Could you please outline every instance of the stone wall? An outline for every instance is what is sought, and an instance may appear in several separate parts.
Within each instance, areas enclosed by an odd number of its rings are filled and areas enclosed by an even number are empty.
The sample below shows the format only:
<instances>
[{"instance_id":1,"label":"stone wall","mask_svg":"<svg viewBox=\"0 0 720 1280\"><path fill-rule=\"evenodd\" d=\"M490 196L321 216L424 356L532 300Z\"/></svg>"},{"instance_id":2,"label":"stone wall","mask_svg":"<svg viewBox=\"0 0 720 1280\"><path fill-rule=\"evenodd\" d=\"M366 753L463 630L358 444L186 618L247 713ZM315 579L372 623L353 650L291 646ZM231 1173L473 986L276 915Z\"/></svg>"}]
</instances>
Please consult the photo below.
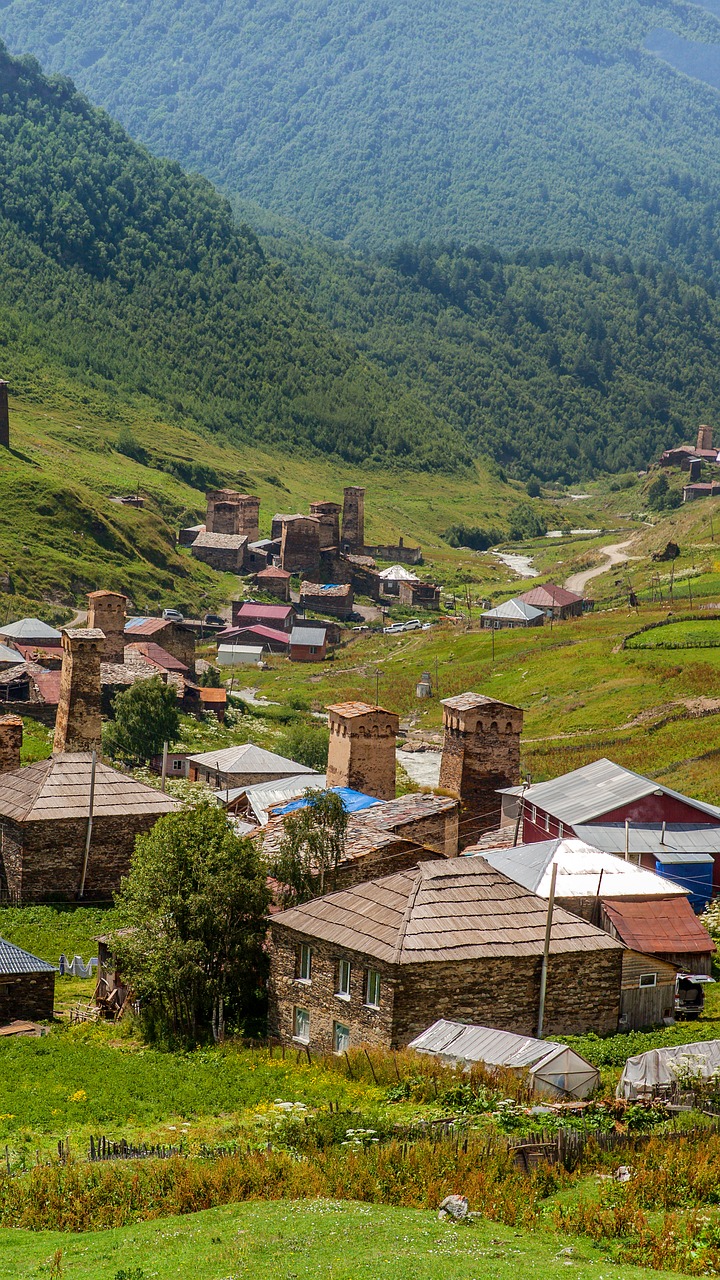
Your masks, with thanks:
<instances>
[{"instance_id":1,"label":"stone wall","mask_svg":"<svg viewBox=\"0 0 720 1280\"><path fill-rule=\"evenodd\" d=\"M339 890L405 870L413 869L421 862L435 859L438 855L436 851L417 844L412 840L397 836L381 846L355 857L350 857L340 862L336 872L332 879L332 887Z\"/></svg>"},{"instance_id":2,"label":"stone wall","mask_svg":"<svg viewBox=\"0 0 720 1280\"><path fill-rule=\"evenodd\" d=\"M529 1036L536 1036L540 981L541 957L517 956L503 958L401 966L396 996L392 1047L402 1047L439 1018L494 1027ZM582 1034L591 1030L601 1035L617 1032L620 1003L622 949L617 949L550 956L543 1035Z\"/></svg>"},{"instance_id":3,"label":"stone wall","mask_svg":"<svg viewBox=\"0 0 720 1280\"><path fill-rule=\"evenodd\" d=\"M318 520L311 517L296 516L283 521L280 556L282 569L292 574L317 574L320 561L320 525Z\"/></svg>"},{"instance_id":4,"label":"stone wall","mask_svg":"<svg viewBox=\"0 0 720 1280\"><path fill-rule=\"evenodd\" d=\"M364 520L364 511L365 489L353 486L344 488L344 497L342 519L341 544L343 549L353 552L361 552L364 548L365 543Z\"/></svg>"},{"instance_id":5,"label":"stone wall","mask_svg":"<svg viewBox=\"0 0 720 1280\"><path fill-rule=\"evenodd\" d=\"M368 706L359 714L357 708L365 704L341 704L327 709L330 738L327 772L327 785L348 787L383 800L394 799L396 784L396 761L395 752L399 721L397 714L378 708Z\"/></svg>"},{"instance_id":6,"label":"stone wall","mask_svg":"<svg viewBox=\"0 0 720 1280\"><path fill-rule=\"evenodd\" d=\"M171 655L186 665L192 674L195 668L195 635L192 631L171 622L167 626L150 636L139 638L157 643ZM125 640L132 640L132 636L128 635Z\"/></svg>"},{"instance_id":7,"label":"stone wall","mask_svg":"<svg viewBox=\"0 0 720 1280\"><path fill-rule=\"evenodd\" d=\"M353 951L308 938L271 922L268 1024L269 1034L286 1042L293 1041L295 1006L307 1009L310 1015L309 1049L315 1053L333 1052L333 1023L338 1022L349 1027L351 1048L361 1045L388 1047L392 1037L395 978L391 967L379 961L370 960ZM381 974L380 1008L375 1010L365 1006L365 976L369 965ZM351 962L350 999L336 996L338 963L341 958ZM299 981L299 948L304 941L310 945L312 954L310 983Z\"/></svg>"},{"instance_id":8,"label":"stone wall","mask_svg":"<svg viewBox=\"0 0 720 1280\"><path fill-rule=\"evenodd\" d=\"M19 824L4 818L0 824L0 883L4 878L9 894L25 903L45 901L51 899L74 900L79 892L88 820L80 819L37 821ZM119 889L121 877L128 873L136 836L150 830L160 815L145 814L94 818L85 889L86 898L106 901Z\"/></svg>"},{"instance_id":9,"label":"stone wall","mask_svg":"<svg viewBox=\"0 0 720 1280\"><path fill-rule=\"evenodd\" d=\"M102 632L96 629L84 629L75 631L62 631L63 657L59 703L58 705L53 749L57 753L99 751L101 744L101 690L100 671L101 653L105 638Z\"/></svg>"},{"instance_id":10,"label":"stone wall","mask_svg":"<svg viewBox=\"0 0 720 1280\"><path fill-rule=\"evenodd\" d=\"M5 1025L14 1020L29 1021L43 1021L52 1019L54 1010L55 972L41 972L28 974L10 975L0 975L0 1025Z\"/></svg>"},{"instance_id":11,"label":"stone wall","mask_svg":"<svg viewBox=\"0 0 720 1280\"><path fill-rule=\"evenodd\" d=\"M192 548L192 553L195 558L218 572L223 572L239 574L243 571L245 556L246 542L235 546L228 547L222 546L198 546L194 544Z\"/></svg>"},{"instance_id":12,"label":"stone wall","mask_svg":"<svg viewBox=\"0 0 720 1280\"><path fill-rule=\"evenodd\" d=\"M88 594L88 628L101 630L105 638L101 648L101 658L103 662L123 663L125 639L124 633L125 621L126 598L123 594L107 591L99 591Z\"/></svg>"},{"instance_id":13,"label":"stone wall","mask_svg":"<svg viewBox=\"0 0 720 1280\"><path fill-rule=\"evenodd\" d=\"M476 841L483 832L499 826L501 819L501 799L497 789L519 784L520 778L520 740L523 718L522 710L489 698L471 694L466 694L443 701L444 740L439 785L441 789L459 797L463 809L460 848L464 848Z\"/></svg>"},{"instance_id":14,"label":"stone wall","mask_svg":"<svg viewBox=\"0 0 720 1280\"><path fill-rule=\"evenodd\" d=\"M447 857L456 857L458 850L459 807L448 811L417 818L397 824L393 829L403 837Z\"/></svg>"},{"instance_id":15,"label":"stone wall","mask_svg":"<svg viewBox=\"0 0 720 1280\"><path fill-rule=\"evenodd\" d=\"M10 772L20 768L20 754L23 738L23 722L20 716L14 715L5 715L0 717L0 773Z\"/></svg>"},{"instance_id":16,"label":"stone wall","mask_svg":"<svg viewBox=\"0 0 720 1280\"><path fill-rule=\"evenodd\" d=\"M335 548L339 547L340 539L340 514L342 509L340 505L332 502L312 502L310 506L310 515L318 520L319 524L320 544L320 549Z\"/></svg>"}]
</instances>

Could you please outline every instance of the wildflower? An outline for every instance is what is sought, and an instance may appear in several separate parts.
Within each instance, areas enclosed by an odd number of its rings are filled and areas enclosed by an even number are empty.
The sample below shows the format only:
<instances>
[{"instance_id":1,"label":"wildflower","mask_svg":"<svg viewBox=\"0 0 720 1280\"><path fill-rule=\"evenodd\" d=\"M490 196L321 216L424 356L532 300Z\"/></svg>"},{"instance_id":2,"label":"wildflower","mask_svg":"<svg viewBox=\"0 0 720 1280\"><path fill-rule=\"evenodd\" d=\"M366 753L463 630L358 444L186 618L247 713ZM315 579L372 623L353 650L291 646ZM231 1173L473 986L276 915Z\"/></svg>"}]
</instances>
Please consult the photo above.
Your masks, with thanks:
<instances>
[{"instance_id":1,"label":"wildflower","mask_svg":"<svg viewBox=\"0 0 720 1280\"><path fill-rule=\"evenodd\" d=\"M81 1088L74 1092L73 1094L69 1095L67 1100L70 1102L83 1102L87 1100L87 1094L85 1090Z\"/></svg>"}]
</instances>

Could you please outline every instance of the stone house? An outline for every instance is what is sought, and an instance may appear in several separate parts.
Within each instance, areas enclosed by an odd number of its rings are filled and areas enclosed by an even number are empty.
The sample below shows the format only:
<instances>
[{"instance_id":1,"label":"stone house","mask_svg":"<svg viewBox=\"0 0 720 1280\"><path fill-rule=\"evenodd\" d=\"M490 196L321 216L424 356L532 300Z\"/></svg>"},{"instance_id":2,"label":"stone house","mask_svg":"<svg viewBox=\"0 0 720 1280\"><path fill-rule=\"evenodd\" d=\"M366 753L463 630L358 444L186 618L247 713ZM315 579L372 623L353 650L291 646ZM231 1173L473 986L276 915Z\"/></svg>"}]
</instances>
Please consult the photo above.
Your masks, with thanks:
<instances>
[{"instance_id":1,"label":"stone house","mask_svg":"<svg viewBox=\"0 0 720 1280\"><path fill-rule=\"evenodd\" d=\"M125 624L125 644L131 644L152 641L181 662L192 672L195 667L195 635L191 629L170 620L154 617L141 616L129 618Z\"/></svg>"},{"instance_id":2,"label":"stone house","mask_svg":"<svg viewBox=\"0 0 720 1280\"><path fill-rule=\"evenodd\" d=\"M399 603L411 608L440 609L441 588L433 584L416 580L401 580L398 584Z\"/></svg>"},{"instance_id":3,"label":"stone house","mask_svg":"<svg viewBox=\"0 0 720 1280\"><path fill-rule=\"evenodd\" d=\"M475 857L423 862L414 869L355 885L274 915L270 920L269 1033L285 1042L302 1044L317 1052L339 1052L362 1044L390 1049L403 1047L437 1018L480 1024L532 1036L537 1028L547 903ZM623 946L606 933L558 907L551 928L544 1024L545 1035L616 1032L620 1008Z\"/></svg>"},{"instance_id":4,"label":"stone house","mask_svg":"<svg viewBox=\"0 0 720 1280\"><path fill-rule=\"evenodd\" d=\"M237 601L232 603L232 620L231 629L259 625L266 626L278 631L291 632L295 617L295 609L291 603L269 604L253 601ZM220 632L218 637L222 639L226 633Z\"/></svg>"},{"instance_id":5,"label":"stone house","mask_svg":"<svg viewBox=\"0 0 720 1280\"><path fill-rule=\"evenodd\" d=\"M353 613L354 603L354 593L350 583L335 583L319 584L307 581L303 581L301 585L299 602L302 609L328 615L342 619L349 619Z\"/></svg>"},{"instance_id":6,"label":"stone house","mask_svg":"<svg viewBox=\"0 0 720 1280\"><path fill-rule=\"evenodd\" d=\"M270 564L267 568L263 568L256 574L255 579L257 587L285 602L290 600L290 591L291 573Z\"/></svg>"},{"instance_id":7,"label":"stone house","mask_svg":"<svg viewBox=\"0 0 720 1280\"><path fill-rule=\"evenodd\" d=\"M314 770L251 743L248 743L188 756L189 780L204 782L216 790L229 790L306 774L314 776Z\"/></svg>"},{"instance_id":8,"label":"stone house","mask_svg":"<svg viewBox=\"0 0 720 1280\"><path fill-rule=\"evenodd\" d=\"M0 937L0 1027L14 1021L41 1021L53 1019L54 1010L55 971L52 965L36 957Z\"/></svg>"},{"instance_id":9,"label":"stone house","mask_svg":"<svg viewBox=\"0 0 720 1280\"><path fill-rule=\"evenodd\" d=\"M190 548L192 556L220 572L241 573L244 567L248 542L247 536L236 534L206 532L198 533Z\"/></svg>"}]
</instances>

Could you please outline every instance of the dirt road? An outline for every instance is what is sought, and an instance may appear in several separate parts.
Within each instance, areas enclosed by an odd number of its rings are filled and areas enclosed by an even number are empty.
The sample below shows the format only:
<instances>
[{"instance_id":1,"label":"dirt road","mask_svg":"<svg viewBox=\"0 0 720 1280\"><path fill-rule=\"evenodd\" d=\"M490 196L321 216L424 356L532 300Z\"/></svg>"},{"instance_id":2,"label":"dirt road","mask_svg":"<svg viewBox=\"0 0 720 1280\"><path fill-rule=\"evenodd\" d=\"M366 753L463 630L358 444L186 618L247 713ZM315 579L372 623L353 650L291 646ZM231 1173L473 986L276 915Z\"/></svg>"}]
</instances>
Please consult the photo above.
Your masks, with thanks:
<instances>
[{"instance_id":1,"label":"dirt road","mask_svg":"<svg viewBox=\"0 0 720 1280\"><path fill-rule=\"evenodd\" d=\"M599 550L604 558L603 563L593 568L581 571L568 577L564 585L567 590L582 594L590 580L605 573L611 568L634 558L626 554L625 550L633 541L629 539L624 542L617 544L605 546Z\"/></svg>"}]
</instances>

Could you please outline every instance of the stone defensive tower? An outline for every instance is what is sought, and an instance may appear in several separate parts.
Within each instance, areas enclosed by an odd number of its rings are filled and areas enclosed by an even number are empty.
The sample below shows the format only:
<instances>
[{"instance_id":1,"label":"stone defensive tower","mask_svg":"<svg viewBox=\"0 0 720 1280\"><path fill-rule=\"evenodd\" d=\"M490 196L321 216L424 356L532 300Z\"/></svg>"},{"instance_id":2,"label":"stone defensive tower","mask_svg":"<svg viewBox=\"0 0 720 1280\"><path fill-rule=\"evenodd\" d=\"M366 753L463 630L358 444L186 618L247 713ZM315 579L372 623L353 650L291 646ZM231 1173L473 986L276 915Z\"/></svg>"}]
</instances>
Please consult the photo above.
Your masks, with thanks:
<instances>
[{"instance_id":1,"label":"stone defensive tower","mask_svg":"<svg viewBox=\"0 0 720 1280\"><path fill-rule=\"evenodd\" d=\"M207 492L207 505L206 531L212 533L247 536L250 542L257 541L259 537L259 521L260 499L255 496L241 493L228 489Z\"/></svg>"},{"instance_id":2,"label":"stone defensive tower","mask_svg":"<svg viewBox=\"0 0 720 1280\"><path fill-rule=\"evenodd\" d=\"M323 550L340 547L340 514L342 509L339 504L331 502L312 502L310 506L310 515L318 520L320 528L320 549Z\"/></svg>"},{"instance_id":3,"label":"stone defensive tower","mask_svg":"<svg viewBox=\"0 0 720 1280\"><path fill-rule=\"evenodd\" d=\"M63 658L60 691L53 749L55 753L99 751L101 744L101 698L100 665L105 636L101 630L88 628L62 632Z\"/></svg>"},{"instance_id":4,"label":"stone defensive tower","mask_svg":"<svg viewBox=\"0 0 720 1280\"><path fill-rule=\"evenodd\" d=\"M124 660L125 636L124 631L125 623L126 597L119 593L100 590L88 594L88 628L102 631L105 637L101 652L101 661L123 664Z\"/></svg>"},{"instance_id":5,"label":"stone defensive tower","mask_svg":"<svg viewBox=\"0 0 720 1280\"><path fill-rule=\"evenodd\" d=\"M23 722L20 716L13 715L0 716L0 774L13 771L20 768L20 754L23 738Z\"/></svg>"},{"instance_id":6,"label":"stone defensive tower","mask_svg":"<svg viewBox=\"0 0 720 1280\"><path fill-rule=\"evenodd\" d=\"M360 487L345 487L344 492L341 543L342 549L354 553L361 553L365 547L364 511L365 489Z\"/></svg>"},{"instance_id":7,"label":"stone defensive tower","mask_svg":"<svg viewBox=\"0 0 720 1280\"><path fill-rule=\"evenodd\" d=\"M282 569L288 573L312 577L317 575L320 562L320 523L316 517L298 515L283 519L282 528L280 557Z\"/></svg>"},{"instance_id":8,"label":"stone defensive tower","mask_svg":"<svg viewBox=\"0 0 720 1280\"><path fill-rule=\"evenodd\" d=\"M700 424L698 431L696 447L699 450L711 450L713 447L712 438L713 432L711 426L704 424Z\"/></svg>"},{"instance_id":9,"label":"stone defensive tower","mask_svg":"<svg viewBox=\"0 0 720 1280\"><path fill-rule=\"evenodd\" d=\"M327 787L342 786L363 792L382 800L394 799L396 788L396 740L399 727L399 716L385 709L360 702L352 702L328 707L328 723L330 731L330 740L327 771Z\"/></svg>"},{"instance_id":10,"label":"stone defensive tower","mask_svg":"<svg viewBox=\"0 0 720 1280\"><path fill-rule=\"evenodd\" d=\"M9 417L8 384L5 380L0 380L0 446L9 449L10 445Z\"/></svg>"},{"instance_id":11,"label":"stone defensive tower","mask_svg":"<svg viewBox=\"0 0 720 1280\"><path fill-rule=\"evenodd\" d=\"M520 780L520 738L523 722L523 709L474 692L467 692L443 701L443 720L444 738L439 785L441 789L457 796L461 803L461 848L468 847L483 832L499 826L501 813L501 798L497 793L498 788L517 785Z\"/></svg>"}]
</instances>

